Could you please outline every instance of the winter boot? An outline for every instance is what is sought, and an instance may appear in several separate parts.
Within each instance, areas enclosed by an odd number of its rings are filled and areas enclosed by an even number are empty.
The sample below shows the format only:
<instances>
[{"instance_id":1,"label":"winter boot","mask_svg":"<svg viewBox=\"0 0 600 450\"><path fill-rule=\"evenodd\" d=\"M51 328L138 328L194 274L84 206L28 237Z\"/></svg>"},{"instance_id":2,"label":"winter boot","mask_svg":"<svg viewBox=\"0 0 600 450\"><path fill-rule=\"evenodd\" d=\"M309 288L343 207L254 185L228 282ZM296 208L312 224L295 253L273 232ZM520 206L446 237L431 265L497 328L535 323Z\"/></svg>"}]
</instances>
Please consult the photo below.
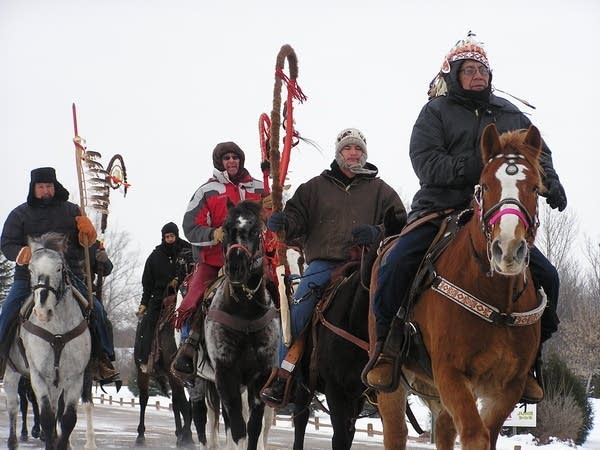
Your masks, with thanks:
<instances>
[{"instance_id":1,"label":"winter boot","mask_svg":"<svg viewBox=\"0 0 600 450\"><path fill-rule=\"evenodd\" d=\"M542 369L541 346L540 347L534 365L529 372L527 378L523 394L522 395L521 402L532 404L538 403L543 400L544 396Z\"/></svg>"},{"instance_id":2,"label":"winter boot","mask_svg":"<svg viewBox=\"0 0 600 450\"><path fill-rule=\"evenodd\" d=\"M366 375L366 381L369 386L381 392L390 392L395 390L398 386L398 372L403 351L403 347L405 340L404 322L397 317L394 317L385 342L381 351L378 356L374 353L373 358L377 358L368 371Z\"/></svg>"}]
</instances>

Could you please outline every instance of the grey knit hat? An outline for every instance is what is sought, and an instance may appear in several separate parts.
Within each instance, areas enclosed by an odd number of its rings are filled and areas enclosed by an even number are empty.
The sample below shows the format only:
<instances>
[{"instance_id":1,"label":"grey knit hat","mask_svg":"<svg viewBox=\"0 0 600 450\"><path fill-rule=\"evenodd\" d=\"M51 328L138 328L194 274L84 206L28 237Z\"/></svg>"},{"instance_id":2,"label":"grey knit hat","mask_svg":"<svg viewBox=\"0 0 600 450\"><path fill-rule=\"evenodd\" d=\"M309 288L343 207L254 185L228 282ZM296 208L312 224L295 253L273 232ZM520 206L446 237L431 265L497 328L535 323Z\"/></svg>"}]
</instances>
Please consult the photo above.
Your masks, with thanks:
<instances>
[{"instance_id":1,"label":"grey knit hat","mask_svg":"<svg viewBox=\"0 0 600 450\"><path fill-rule=\"evenodd\" d=\"M367 144L366 139L360 130L353 128L346 128L339 133L336 139L336 149L335 158L340 168L344 167L345 163L344 159L341 154L343 148L348 145L354 144L361 147L363 151L363 154L360 161L360 167L364 167L368 156L367 151Z\"/></svg>"}]
</instances>

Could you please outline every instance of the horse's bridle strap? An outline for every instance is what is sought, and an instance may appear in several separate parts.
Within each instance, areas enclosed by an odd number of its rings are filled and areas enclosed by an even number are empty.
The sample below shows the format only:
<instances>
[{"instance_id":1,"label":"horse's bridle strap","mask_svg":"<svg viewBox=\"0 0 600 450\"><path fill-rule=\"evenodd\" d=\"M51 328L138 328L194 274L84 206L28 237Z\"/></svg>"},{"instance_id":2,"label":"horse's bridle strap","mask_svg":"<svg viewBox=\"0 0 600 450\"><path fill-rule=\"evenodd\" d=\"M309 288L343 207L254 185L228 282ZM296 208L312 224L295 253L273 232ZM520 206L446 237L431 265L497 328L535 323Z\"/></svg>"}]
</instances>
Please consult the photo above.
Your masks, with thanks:
<instances>
[{"instance_id":1,"label":"horse's bridle strap","mask_svg":"<svg viewBox=\"0 0 600 450\"><path fill-rule=\"evenodd\" d=\"M23 321L22 326L24 328L29 332L39 337L48 342L54 351L54 367L56 372L55 387L58 383L58 372L61 354L64 347L68 342L82 334L88 328L88 321L84 318L77 326L66 333L62 334L54 334L34 324L28 320Z\"/></svg>"},{"instance_id":2,"label":"horse's bridle strap","mask_svg":"<svg viewBox=\"0 0 600 450\"><path fill-rule=\"evenodd\" d=\"M517 312L508 314L500 312L497 308L482 301L442 277L438 276L432 282L431 288L442 295L481 318L490 323L509 326L526 326L534 324L540 319L547 304L547 298L543 294L541 304L534 309L526 312Z\"/></svg>"}]
</instances>

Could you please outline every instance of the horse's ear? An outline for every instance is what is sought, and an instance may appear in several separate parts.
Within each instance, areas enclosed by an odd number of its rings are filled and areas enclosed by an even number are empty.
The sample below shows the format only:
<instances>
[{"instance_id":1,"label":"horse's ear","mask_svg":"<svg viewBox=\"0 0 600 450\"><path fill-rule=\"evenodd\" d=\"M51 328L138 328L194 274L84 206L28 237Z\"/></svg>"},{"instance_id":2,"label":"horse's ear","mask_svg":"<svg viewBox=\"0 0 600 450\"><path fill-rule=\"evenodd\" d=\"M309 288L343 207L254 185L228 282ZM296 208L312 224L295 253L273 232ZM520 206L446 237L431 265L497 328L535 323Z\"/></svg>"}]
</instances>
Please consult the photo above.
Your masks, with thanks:
<instances>
[{"instance_id":1,"label":"horse's ear","mask_svg":"<svg viewBox=\"0 0 600 450\"><path fill-rule=\"evenodd\" d=\"M540 133L537 127L531 124L527 131L524 141L525 144L534 148L541 152L542 145L542 141Z\"/></svg>"},{"instance_id":2,"label":"horse's ear","mask_svg":"<svg viewBox=\"0 0 600 450\"><path fill-rule=\"evenodd\" d=\"M383 221L384 227L384 233L385 237L394 235L399 233L405 225L407 221L407 214L404 208L390 206L385 212Z\"/></svg>"},{"instance_id":3,"label":"horse's ear","mask_svg":"<svg viewBox=\"0 0 600 450\"><path fill-rule=\"evenodd\" d=\"M495 124L492 123L486 126L483 132L481 140L481 146L482 156L484 164L491 158L497 154L501 153L502 149L500 142L499 134Z\"/></svg>"},{"instance_id":4,"label":"horse's ear","mask_svg":"<svg viewBox=\"0 0 600 450\"><path fill-rule=\"evenodd\" d=\"M235 207L234 203L228 198L227 199L227 207L228 211Z\"/></svg>"}]
</instances>

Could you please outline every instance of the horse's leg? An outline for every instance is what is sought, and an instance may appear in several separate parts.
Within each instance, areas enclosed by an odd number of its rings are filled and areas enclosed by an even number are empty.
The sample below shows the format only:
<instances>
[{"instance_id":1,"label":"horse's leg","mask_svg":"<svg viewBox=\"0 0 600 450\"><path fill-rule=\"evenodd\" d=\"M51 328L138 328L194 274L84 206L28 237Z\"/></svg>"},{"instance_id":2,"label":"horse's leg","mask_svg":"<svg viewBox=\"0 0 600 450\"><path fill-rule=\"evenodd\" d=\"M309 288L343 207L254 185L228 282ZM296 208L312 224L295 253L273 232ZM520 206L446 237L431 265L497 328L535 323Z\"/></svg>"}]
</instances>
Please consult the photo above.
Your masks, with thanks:
<instances>
[{"instance_id":1,"label":"horse's leg","mask_svg":"<svg viewBox=\"0 0 600 450\"><path fill-rule=\"evenodd\" d=\"M22 423L20 438L21 442L28 442L27 414L28 410L28 400L27 396L28 386L28 380L22 376L19 381L18 388L19 403L21 415Z\"/></svg>"},{"instance_id":2,"label":"horse's leg","mask_svg":"<svg viewBox=\"0 0 600 450\"><path fill-rule=\"evenodd\" d=\"M259 399L258 393L264 383L260 383L258 386L248 386L247 393L247 401L249 412L249 416L247 426L247 450L256 450L259 443L259 439L263 426L263 421L265 404ZM265 450L261 442L260 450Z\"/></svg>"},{"instance_id":3,"label":"horse's leg","mask_svg":"<svg viewBox=\"0 0 600 450\"><path fill-rule=\"evenodd\" d=\"M27 396L31 404L34 422L31 431L31 436L35 438L40 438L40 414L38 402L32 387L28 381L27 390Z\"/></svg>"},{"instance_id":4,"label":"horse's leg","mask_svg":"<svg viewBox=\"0 0 600 450\"><path fill-rule=\"evenodd\" d=\"M263 423L261 435L261 439L259 442L259 450L266 450L268 447L268 438L270 429L273 423L273 419L275 412L273 408L269 406L265 405L263 415L263 419L262 423Z\"/></svg>"},{"instance_id":5,"label":"horse's leg","mask_svg":"<svg viewBox=\"0 0 600 450\"><path fill-rule=\"evenodd\" d=\"M219 423L220 401L215 383L206 380L206 390L205 399L208 407L207 416L207 425L209 432L207 438L207 443L206 450L216 450L219 446L219 438L218 433ZM224 422L225 420L225 413L224 415Z\"/></svg>"},{"instance_id":6,"label":"horse's leg","mask_svg":"<svg viewBox=\"0 0 600 450\"><path fill-rule=\"evenodd\" d=\"M355 418L360 413L359 406L363 404L359 397L349 396L347 391L343 391L330 382L326 385L325 392L328 406L330 410L330 416L333 429L332 446L332 450L347 450L351 447L355 431Z\"/></svg>"},{"instance_id":7,"label":"horse's leg","mask_svg":"<svg viewBox=\"0 0 600 450\"><path fill-rule=\"evenodd\" d=\"M188 446L194 443L192 436L191 427L192 418L191 417L191 405L186 396L183 385L171 375L169 375L169 382L171 387L173 408L174 415L176 415L176 428L179 428L179 432L177 440L178 446ZM183 419L183 423L181 423L181 418Z\"/></svg>"},{"instance_id":8,"label":"horse's leg","mask_svg":"<svg viewBox=\"0 0 600 450\"><path fill-rule=\"evenodd\" d=\"M54 450L56 446L56 417L54 408L48 393L41 394L37 391L35 395L39 398L40 408L40 422L44 437L46 450Z\"/></svg>"},{"instance_id":9,"label":"horse's leg","mask_svg":"<svg viewBox=\"0 0 600 450\"><path fill-rule=\"evenodd\" d=\"M442 409L435 421L435 432L434 432L436 447L439 450L447 450L454 449L457 433L452 417L446 409Z\"/></svg>"},{"instance_id":10,"label":"horse's leg","mask_svg":"<svg viewBox=\"0 0 600 450\"><path fill-rule=\"evenodd\" d=\"M7 448L12 450L18 448L18 442L16 430L17 428L17 422L19 411L19 403L18 388L21 375L13 371L9 364L6 366L4 378L4 388L6 395L6 403L9 419L9 434L7 442Z\"/></svg>"},{"instance_id":11,"label":"horse's leg","mask_svg":"<svg viewBox=\"0 0 600 450\"><path fill-rule=\"evenodd\" d=\"M204 398L193 399L191 404L192 408L192 414L194 425L195 425L199 442L203 445L207 444L206 432L207 416L207 409L206 404Z\"/></svg>"},{"instance_id":12,"label":"horse's leg","mask_svg":"<svg viewBox=\"0 0 600 450\"><path fill-rule=\"evenodd\" d=\"M475 398L468 386L468 381L463 374L451 368L446 368L446 370L435 370L435 362L434 365L434 379L438 380L437 385L442 402L452 417L455 426L461 441L461 446L463 450L489 450L490 436L489 431L485 426L479 414ZM437 450L442 450L439 446Z\"/></svg>"},{"instance_id":13,"label":"horse's leg","mask_svg":"<svg viewBox=\"0 0 600 450\"><path fill-rule=\"evenodd\" d=\"M61 432L56 446L57 450L70 450L70 437L77 421L77 408L82 391L82 380L81 378L77 380L73 380L63 392L63 400L64 404L63 409L63 413L60 420Z\"/></svg>"},{"instance_id":14,"label":"horse's leg","mask_svg":"<svg viewBox=\"0 0 600 450\"><path fill-rule=\"evenodd\" d=\"M82 404L86 417L86 442L83 450L96 450L97 448L95 440L95 436L93 418L93 406L92 383L92 375L88 365L84 373L82 392L81 396Z\"/></svg>"},{"instance_id":15,"label":"horse's leg","mask_svg":"<svg viewBox=\"0 0 600 450\"><path fill-rule=\"evenodd\" d=\"M378 393L377 398L378 408L383 425L384 443L385 450L406 450L406 445L408 437L408 429L405 418L407 393L401 384L396 391L389 393Z\"/></svg>"},{"instance_id":16,"label":"horse's leg","mask_svg":"<svg viewBox=\"0 0 600 450\"><path fill-rule=\"evenodd\" d=\"M294 437L293 450L302 450L304 447L304 441L306 428L309 418L309 406L313 396L313 393L304 388L301 383L297 383L294 395L295 401L295 405L293 418L294 430Z\"/></svg>"},{"instance_id":17,"label":"horse's leg","mask_svg":"<svg viewBox=\"0 0 600 450\"><path fill-rule=\"evenodd\" d=\"M234 444L239 448L245 448L246 444L245 441L247 436L246 427L242 412L242 401L239 383L237 380L240 375L229 368L219 368L217 363L216 373L218 374L216 378L217 390L221 400L224 413L223 414L227 430L230 434Z\"/></svg>"},{"instance_id":18,"label":"horse's leg","mask_svg":"<svg viewBox=\"0 0 600 450\"><path fill-rule=\"evenodd\" d=\"M500 392L495 393L495 395L487 396L481 400L481 416L484 423L490 433L490 449L495 450L499 433L504 423L519 400L523 383L513 383L507 386ZM509 393L513 393L511 396Z\"/></svg>"},{"instance_id":19,"label":"horse's leg","mask_svg":"<svg viewBox=\"0 0 600 450\"><path fill-rule=\"evenodd\" d=\"M140 412L139 424L137 428L138 435L136 439L136 445L143 445L145 441L145 412L149 396L149 375L142 372L138 367L137 374L137 383L139 392Z\"/></svg>"}]
</instances>

